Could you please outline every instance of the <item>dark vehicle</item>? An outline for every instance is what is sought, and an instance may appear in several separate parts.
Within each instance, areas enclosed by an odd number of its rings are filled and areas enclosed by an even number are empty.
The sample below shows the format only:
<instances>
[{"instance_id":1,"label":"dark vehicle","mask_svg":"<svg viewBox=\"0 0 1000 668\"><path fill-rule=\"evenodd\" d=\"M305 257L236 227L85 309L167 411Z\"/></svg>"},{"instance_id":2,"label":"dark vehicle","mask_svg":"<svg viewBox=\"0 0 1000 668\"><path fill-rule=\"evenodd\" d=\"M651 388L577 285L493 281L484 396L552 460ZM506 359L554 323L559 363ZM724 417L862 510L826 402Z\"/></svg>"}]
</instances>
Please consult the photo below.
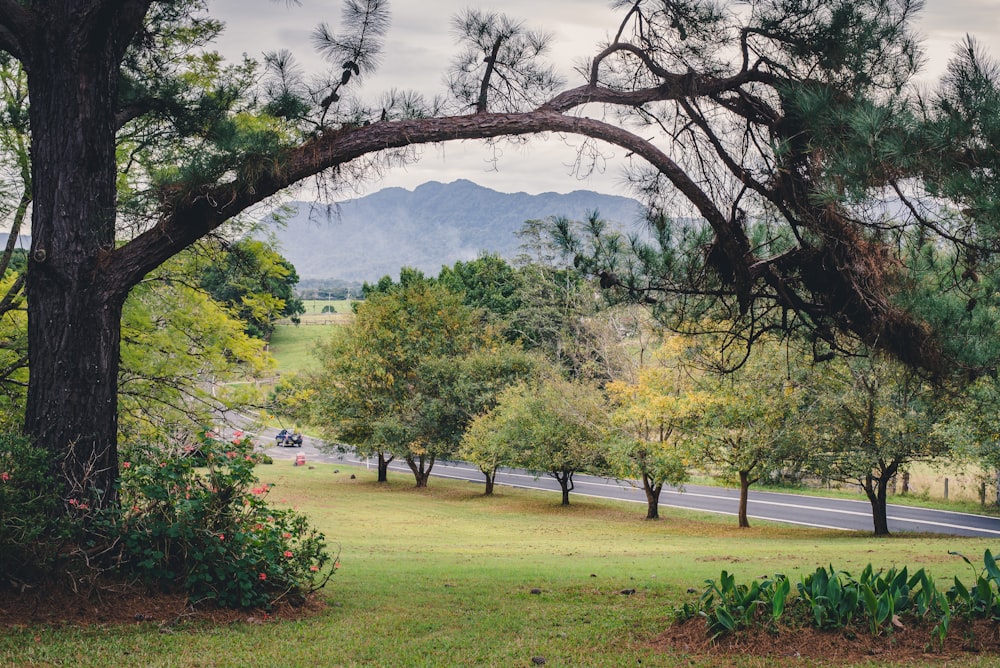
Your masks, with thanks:
<instances>
[{"instance_id":1,"label":"dark vehicle","mask_svg":"<svg viewBox=\"0 0 1000 668\"><path fill-rule=\"evenodd\" d=\"M276 445L284 447L301 447L303 443L303 438L302 434L285 429L281 429L275 437Z\"/></svg>"}]
</instances>

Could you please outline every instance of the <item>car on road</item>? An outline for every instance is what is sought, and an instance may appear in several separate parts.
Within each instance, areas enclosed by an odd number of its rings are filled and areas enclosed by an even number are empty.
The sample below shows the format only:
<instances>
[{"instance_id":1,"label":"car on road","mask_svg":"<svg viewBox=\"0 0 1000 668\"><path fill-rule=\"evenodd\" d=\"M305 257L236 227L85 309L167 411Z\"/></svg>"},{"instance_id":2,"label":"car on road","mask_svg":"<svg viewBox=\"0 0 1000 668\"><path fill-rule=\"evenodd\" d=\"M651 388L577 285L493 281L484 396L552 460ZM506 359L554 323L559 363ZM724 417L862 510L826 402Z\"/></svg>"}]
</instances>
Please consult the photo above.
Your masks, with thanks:
<instances>
[{"instance_id":1,"label":"car on road","mask_svg":"<svg viewBox=\"0 0 1000 668\"><path fill-rule=\"evenodd\" d=\"M284 447L301 447L303 443L303 435L297 431L285 429L281 429L275 437L276 445Z\"/></svg>"}]
</instances>

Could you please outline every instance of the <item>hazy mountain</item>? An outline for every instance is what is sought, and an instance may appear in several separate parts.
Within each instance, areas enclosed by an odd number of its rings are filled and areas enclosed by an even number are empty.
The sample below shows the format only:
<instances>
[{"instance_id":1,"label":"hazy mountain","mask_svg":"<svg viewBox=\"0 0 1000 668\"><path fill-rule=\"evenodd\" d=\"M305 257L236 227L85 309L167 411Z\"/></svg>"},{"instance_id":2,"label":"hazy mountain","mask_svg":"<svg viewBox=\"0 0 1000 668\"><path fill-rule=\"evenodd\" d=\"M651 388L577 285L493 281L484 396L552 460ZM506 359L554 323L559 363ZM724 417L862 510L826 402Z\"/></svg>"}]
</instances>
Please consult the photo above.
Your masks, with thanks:
<instances>
[{"instance_id":1,"label":"hazy mountain","mask_svg":"<svg viewBox=\"0 0 1000 668\"><path fill-rule=\"evenodd\" d=\"M19 236L17 247L25 250L29 249L31 241L30 235L25 235L23 234ZM4 232L0 232L0 253L5 248L9 238L9 233Z\"/></svg>"},{"instance_id":2,"label":"hazy mountain","mask_svg":"<svg viewBox=\"0 0 1000 668\"><path fill-rule=\"evenodd\" d=\"M578 190L569 194L545 193L537 195L501 193L464 180L448 184L429 182L411 191L400 188L388 188L364 197L343 202L330 214L325 207L305 202L291 203L295 213L282 226L271 224L265 227L278 238L282 254L292 262L303 279L337 279L372 282L387 274L396 277L402 266L414 267L436 276L442 266L473 259L485 250L511 259L519 253L519 240L515 234L526 220L560 216L580 220L596 209L603 218L627 233L636 230L643 211L639 203L633 199Z\"/></svg>"}]
</instances>

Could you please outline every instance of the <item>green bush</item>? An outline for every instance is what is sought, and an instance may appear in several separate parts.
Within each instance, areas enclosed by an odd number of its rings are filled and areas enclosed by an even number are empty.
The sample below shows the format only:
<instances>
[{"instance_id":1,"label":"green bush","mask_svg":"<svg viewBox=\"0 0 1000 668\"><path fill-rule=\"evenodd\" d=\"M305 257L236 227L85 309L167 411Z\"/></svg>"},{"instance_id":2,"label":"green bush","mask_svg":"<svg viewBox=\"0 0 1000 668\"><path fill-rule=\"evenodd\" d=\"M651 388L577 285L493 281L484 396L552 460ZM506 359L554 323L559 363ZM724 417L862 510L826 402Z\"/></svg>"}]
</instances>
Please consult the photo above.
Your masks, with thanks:
<instances>
[{"instance_id":1,"label":"green bush","mask_svg":"<svg viewBox=\"0 0 1000 668\"><path fill-rule=\"evenodd\" d=\"M266 501L270 485L256 482L254 468L259 459L250 440L238 440L228 443L203 435L197 449L201 457L166 457L152 449L137 461L131 459L121 462L121 515L116 519L122 542L124 569L151 584L166 589L181 589L195 602L210 601L225 607L268 607L282 598L295 602L324 584L335 571L323 535L311 527L305 517L293 511L270 508Z\"/></svg>"},{"instance_id":2,"label":"green bush","mask_svg":"<svg viewBox=\"0 0 1000 668\"><path fill-rule=\"evenodd\" d=\"M32 582L52 572L74 535L74 528L69 516L60 510L61 490L53 485L47 451L34 447L28 439L10 434L0 434L0 576L9 581L24 583ZM87 503L76 502L69 513L86 512L89 507Z\"/></svg>"}]
</instances>

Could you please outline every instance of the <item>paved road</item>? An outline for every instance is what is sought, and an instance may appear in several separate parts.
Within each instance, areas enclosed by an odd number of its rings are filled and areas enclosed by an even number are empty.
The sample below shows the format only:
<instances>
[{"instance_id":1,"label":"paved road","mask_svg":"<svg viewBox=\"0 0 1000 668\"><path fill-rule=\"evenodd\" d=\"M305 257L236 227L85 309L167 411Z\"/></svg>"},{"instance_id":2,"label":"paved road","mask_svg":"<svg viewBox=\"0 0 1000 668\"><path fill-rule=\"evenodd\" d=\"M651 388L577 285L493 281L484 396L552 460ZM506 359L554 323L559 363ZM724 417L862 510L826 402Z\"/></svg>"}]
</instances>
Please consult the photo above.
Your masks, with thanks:
<instances>
[{"instance_id":1,"label":"paved road","mask_svg":"<svg viewBox=\"0 0 1000 668\"><path fill-rule=\"evenodd\" d=\"M770 492L751 491L748 501L748 514L751 518L819 528L871 532L873 528L870 504L864 500L839 499ZM1000 537L1000 518L890 504L888 508L889 529L894 533L913 532L949 534L959 536ZM660 505L736 516L738 508L738 490L725 488L687 485L682 490L665 487L661 494ZM646 503L642 488L629 482L594 476L576 475L573 495L617 499L642 504ZM302 448L267 447L267 453L277 459L293 460L297 454L304 454L308 463L352 464L366 466L367 462L351 452L340 454L327 454L317 449L320 441L307 437ZM546 476L537 478L527 471L505 470L497 474L496 483L500 485L559 492L558 482ZM437 462L432 469L432 476L467 480L473 484L484 484L483 476L476 467L460 462ZM390 463L390 471L411 474L405 462ZM276 430L264 430L260 438L262 443L271 445Z\"/></svg>"}]
</instances>

